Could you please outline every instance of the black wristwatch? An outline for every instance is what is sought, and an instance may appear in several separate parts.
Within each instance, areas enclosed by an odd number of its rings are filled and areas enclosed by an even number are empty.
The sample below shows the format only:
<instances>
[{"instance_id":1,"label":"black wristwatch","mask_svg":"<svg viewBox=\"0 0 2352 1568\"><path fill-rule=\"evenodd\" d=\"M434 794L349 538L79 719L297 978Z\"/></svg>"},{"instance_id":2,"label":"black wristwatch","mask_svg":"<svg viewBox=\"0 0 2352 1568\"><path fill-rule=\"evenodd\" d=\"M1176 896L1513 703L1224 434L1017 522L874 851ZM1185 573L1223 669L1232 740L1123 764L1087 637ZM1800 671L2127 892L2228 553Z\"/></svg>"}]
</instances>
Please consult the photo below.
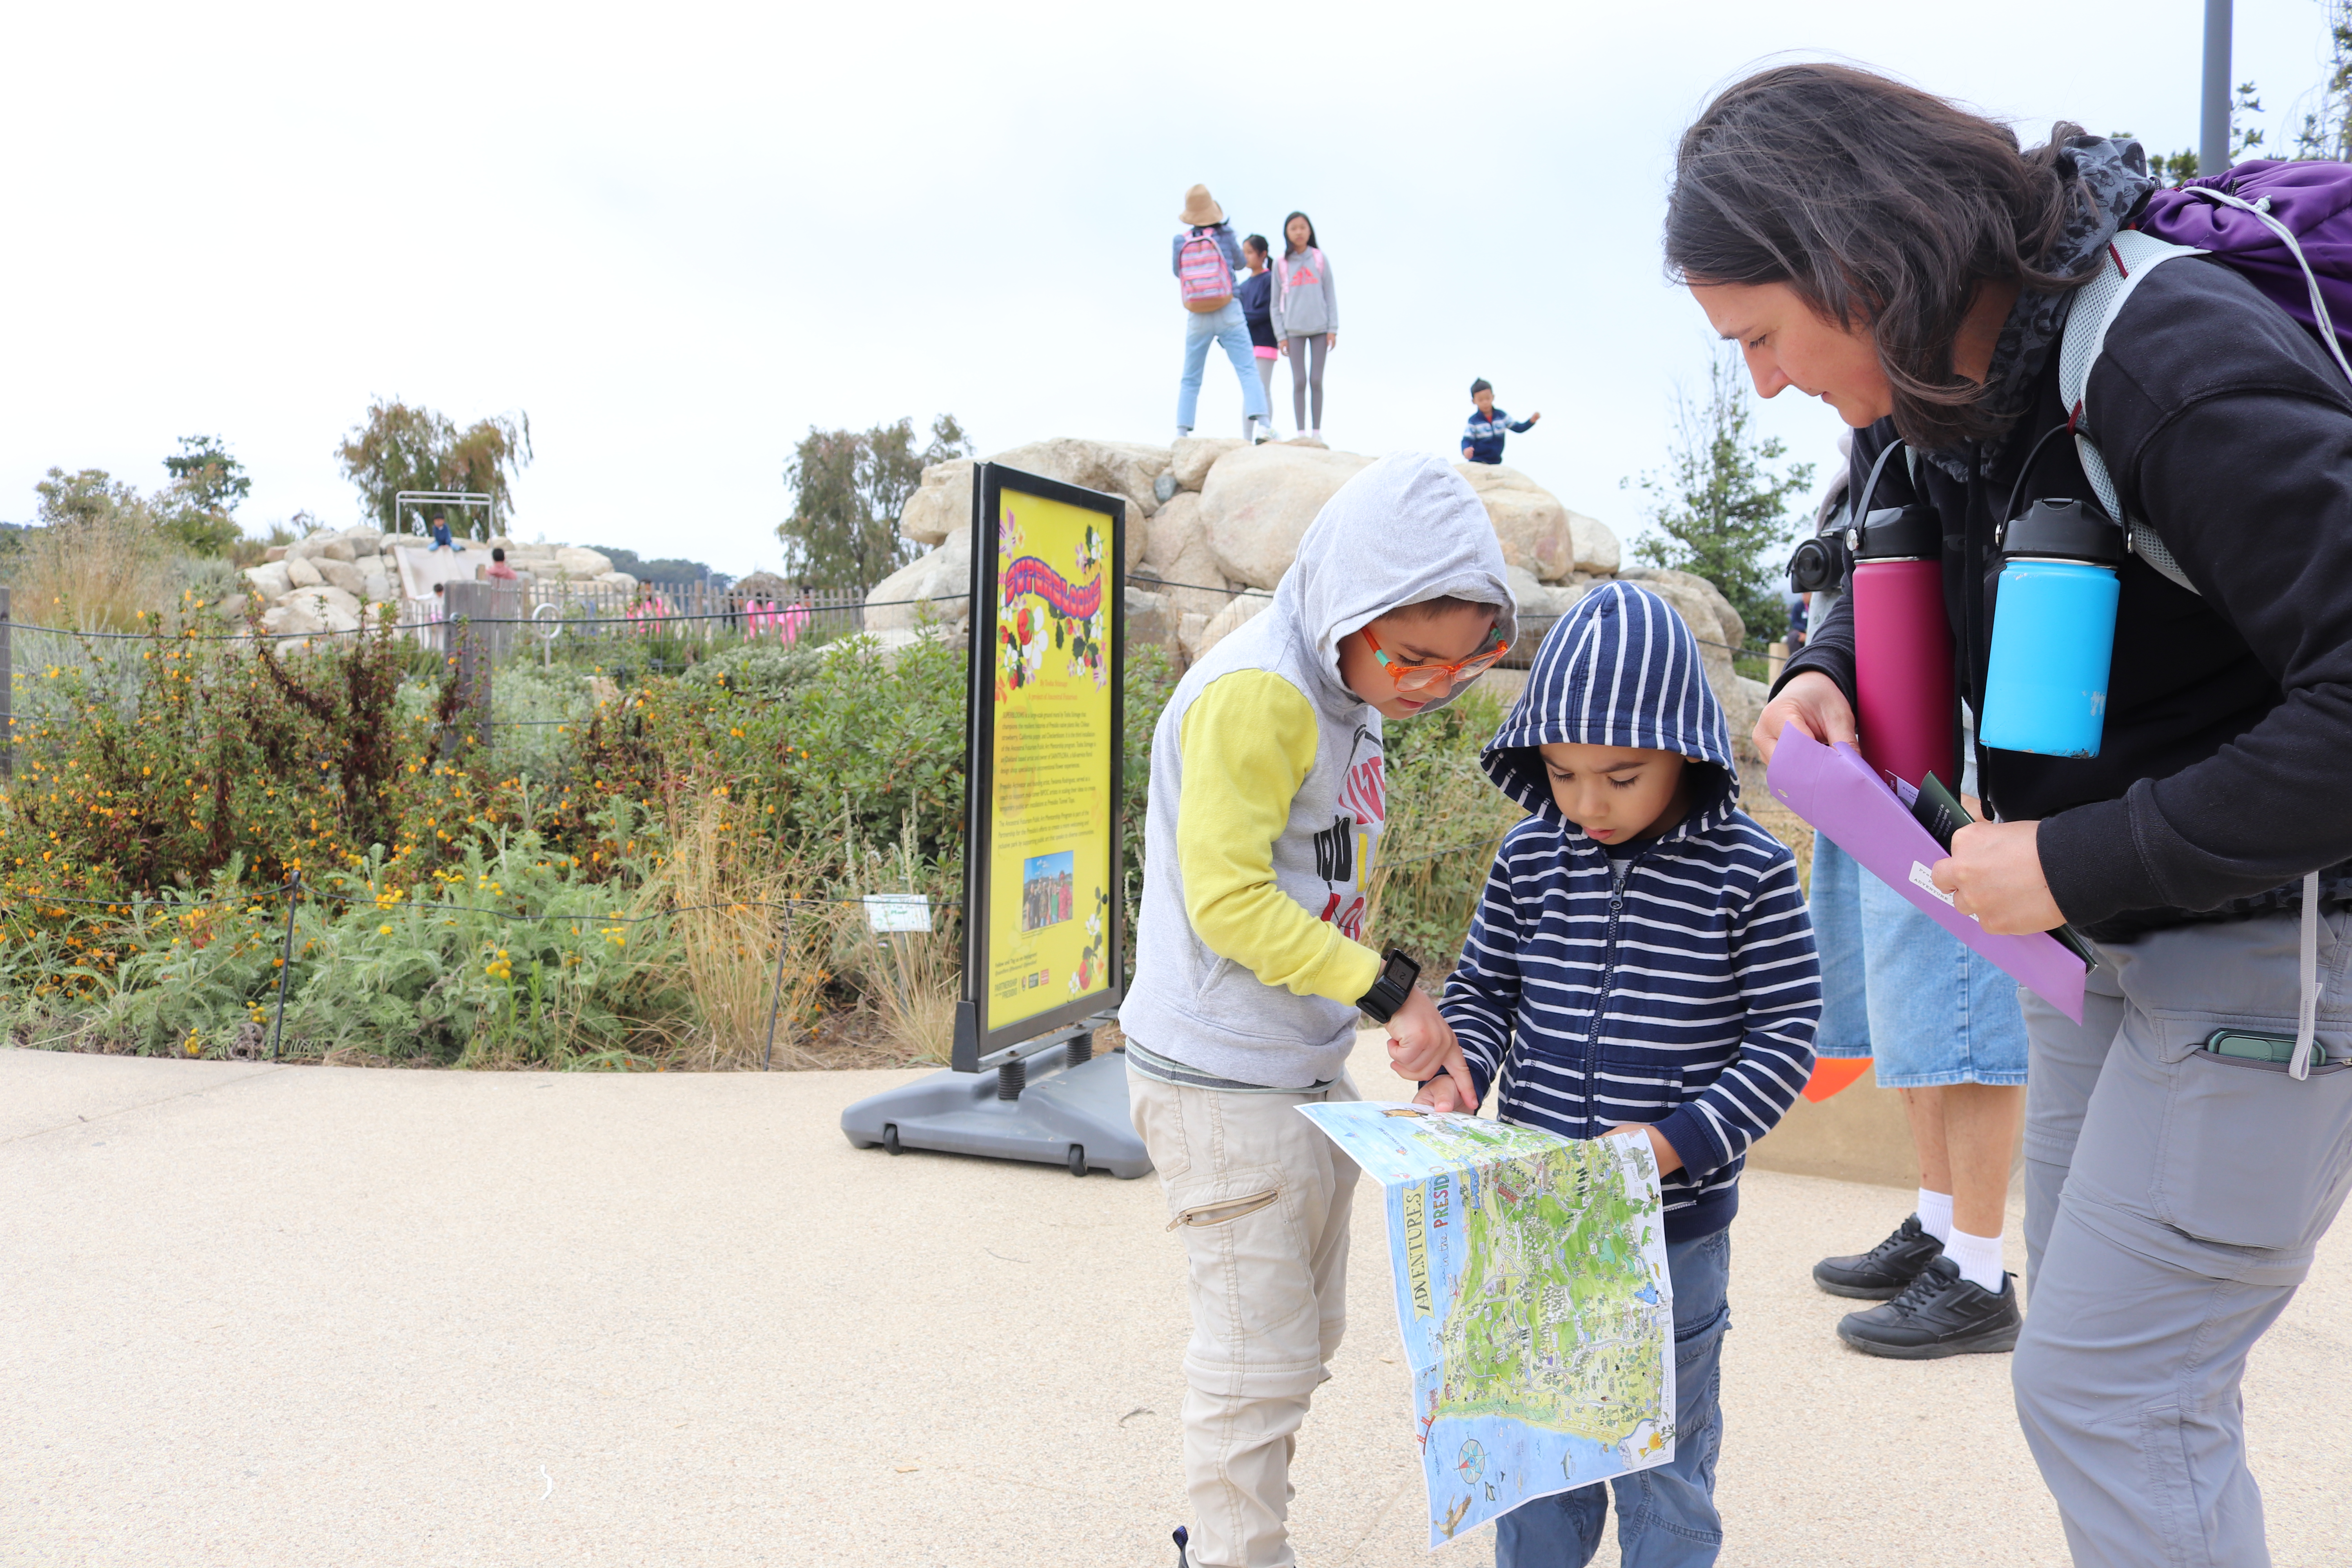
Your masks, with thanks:
<instances>
[{"instance_id":1,"label":"black wristwatch","mask_svg":"<svg viewBox=\"0 0 2352 1568\"><path fill-rule=\"evenodd\" d=\"M1383 955L1382 968L1374 984L1357 1004L1359 1011L1383 1024L1388 1023L1409 998L1420 973L1420 965L1402 949L1391 948Z\"/></svg>"}]
</instances>

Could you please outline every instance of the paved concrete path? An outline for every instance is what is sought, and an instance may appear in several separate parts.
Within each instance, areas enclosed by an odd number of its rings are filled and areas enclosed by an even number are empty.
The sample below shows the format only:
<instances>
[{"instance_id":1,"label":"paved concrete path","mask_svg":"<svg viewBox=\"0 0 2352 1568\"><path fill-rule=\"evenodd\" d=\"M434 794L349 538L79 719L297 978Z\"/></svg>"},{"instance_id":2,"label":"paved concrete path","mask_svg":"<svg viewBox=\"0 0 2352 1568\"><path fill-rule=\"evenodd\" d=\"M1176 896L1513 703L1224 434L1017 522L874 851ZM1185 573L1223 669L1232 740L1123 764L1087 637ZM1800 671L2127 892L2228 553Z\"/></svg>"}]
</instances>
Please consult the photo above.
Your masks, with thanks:
<instances>
[{"instance_id":1,"label":"paved concrete path","mask_svg":"<svg viewBox=\"0 0 2352 1568\"><path fill-rule=\"evenodd\" d=\"M1166 1530L1184 1516L1177 1472L1181 1265L1155 1184L953 1157L851 1150L835 1128L841 1106L908 1073L625 1077L433 1073L140 1060L0 1051L0 1554L5 1564L664 1564L1169 1565ZM1809 1285L1814 1258L1874 1241L1908 1206L1895 1190L1756 1173L1735 1230L1735 1324L1726 1356L1727 1564L2062 1563L2058 1530L2011 1418L2005 1357L1897 1365L1845 1352L1831 1333L1842 1306ZM1358 1211L1354 1326L1300 1446L1295 1527L1307 1568L1423 1563L1422 1503L1372 1187ZM2247 1401L2280 1563L2343 1560L2352 1264L2341 1241L2260 1352ZM1462 1568L1491 1562L1491 1531L1445 1552ZM1381 1095L1384 1065L1359 1057L1364 1088Z\"/></svg>"}]
</instances>

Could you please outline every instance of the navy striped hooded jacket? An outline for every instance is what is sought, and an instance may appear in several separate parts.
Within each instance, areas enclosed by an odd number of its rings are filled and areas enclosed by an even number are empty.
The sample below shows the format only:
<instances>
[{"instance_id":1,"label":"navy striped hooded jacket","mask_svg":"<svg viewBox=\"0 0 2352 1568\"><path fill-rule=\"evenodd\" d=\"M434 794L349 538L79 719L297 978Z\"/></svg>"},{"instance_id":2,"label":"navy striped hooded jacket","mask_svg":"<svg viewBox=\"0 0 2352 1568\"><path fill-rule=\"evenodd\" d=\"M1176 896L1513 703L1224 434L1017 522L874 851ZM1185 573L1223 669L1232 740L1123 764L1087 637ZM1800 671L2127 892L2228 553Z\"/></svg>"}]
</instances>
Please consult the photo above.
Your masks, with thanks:
<instances>
[{"instance_id":1,"label":"navy striped hooded jacket","mask_svg":"<svg viewBox=\"0 0 2352 1568\"><path fill-rule=\"evenodd\" d=\"M1577 1137L1595 1137L1619 1122L1654 1122L1684 1162L1664 1182L1666 1238L1683 1241L1726 1226L1737 1210L1738 1180L1748 1147L1775 1125L1809 1078L1821 1005L1820 978L1810 921L1790 851L1738 808L1738 781L1723 712L1706 679L1696 637L1667 603L1633 584L1610 582L1590 591L1544 640L1524 693L1481 759L1497 786L1533 813L1506 835L1441 1010L1456 1031L1481 1095L1500 1073L1502 1120ZM1617 863L1559 811L1537 746L1555 742L1667 750L1693 759L1688 813L1675 827Z\"/></svg>"}]
</instances>

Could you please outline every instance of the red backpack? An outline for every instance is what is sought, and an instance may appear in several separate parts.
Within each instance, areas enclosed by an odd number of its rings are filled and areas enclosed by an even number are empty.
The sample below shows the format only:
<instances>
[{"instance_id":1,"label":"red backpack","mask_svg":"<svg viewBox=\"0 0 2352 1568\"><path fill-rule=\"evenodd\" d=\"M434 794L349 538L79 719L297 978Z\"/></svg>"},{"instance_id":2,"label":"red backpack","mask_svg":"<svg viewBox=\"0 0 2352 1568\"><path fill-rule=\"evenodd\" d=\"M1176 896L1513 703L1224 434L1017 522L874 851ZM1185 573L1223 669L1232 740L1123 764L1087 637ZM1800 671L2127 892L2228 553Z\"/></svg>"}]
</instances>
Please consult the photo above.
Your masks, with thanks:
<instances>
[{"instance_id":1,"label":"red backpack","mask_svg":"<svg viewBox=\"0 0 2352 1568\"><path fill-rule=\"evenodd\" d=\"M1182 301L1188 310L1196 313L1212 313L1223 309L1234 297L1233 271L1212 228L1194 228L1179 252L1178 273Z\"/></svg>"}]
</instances>

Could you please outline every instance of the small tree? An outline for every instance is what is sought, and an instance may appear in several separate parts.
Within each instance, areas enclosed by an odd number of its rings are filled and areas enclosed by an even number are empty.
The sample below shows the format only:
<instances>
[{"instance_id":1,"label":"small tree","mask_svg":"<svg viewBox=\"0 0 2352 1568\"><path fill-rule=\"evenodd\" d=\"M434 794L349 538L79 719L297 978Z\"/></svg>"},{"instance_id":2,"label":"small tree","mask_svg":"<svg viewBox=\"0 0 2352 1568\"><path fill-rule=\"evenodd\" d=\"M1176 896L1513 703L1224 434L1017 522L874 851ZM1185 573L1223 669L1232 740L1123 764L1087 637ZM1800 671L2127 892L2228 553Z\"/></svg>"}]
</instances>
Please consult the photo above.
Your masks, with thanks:
<instances>
[{"instance_id":1,"label":"small tree","mask_svg":"<svg viewBox=\"0 0 2352 1568\"><path fill-rule=\"evenodd\" d=\"M363 511L370 521L388 532L401 530L395 498L403 490L472 491L491 497L494 531L512 510L510 480L531 458L529 421L526 414L488 417L461 431L443 414L394 400L372 402L365 419L337 449L346 475L361 491Z\"/></svg>"},{"instance_id":2,"label":"small tree","mask_svg":"<svg viewBox=\"0 0 2352 1568\"><path fill-rule=\"evenodd\" d=\"M952 415L941 415L932 423L929 446L916 449L911 418L862 431L810 429L785 466L784 479L795 500L793 514L775 530L785 548L786 570L803 583L867 589L912 560L919 548L898 533L898 521L927 466L971 454L971 445Z\"/></svg>"},{"instance_id":3,"label":"small tree","mask_svg":"<svg viewBox=\"0 0 2352 1568\"><path fill-rule=\"evenodd\" d=\"M1787 619L1778 548L1790 542L1796 530L1789 508L1810 491L1814 465L1794 462L1776 476L1770 469L1786 453L1780 439L1752 437L1748 383L1736 353L1717 354L1710 367L1708 398L1704 407L1695 407L1684 393L1675 395L1677 440L1664 475L1645 475L1640 485L1652 495L1651 518L1658 532L1638 543L1636 556L1649 564L1690 572L1717 584L1750 628L1771 628Z\"/></svg>"},{"instance_id":4,"label":"small tree","mask_svg":"<svg viewBox=\"0 0 2352 1568\"><path fill-rule=\"evenodd\" d=\"M163 533L194 553L208 556L228 555L242 535L232 513L250 491L251 480L217 436L190 436L180 438L181 453L163 459L172 482L152 500Z\"/></svg>"}]
</instances>

